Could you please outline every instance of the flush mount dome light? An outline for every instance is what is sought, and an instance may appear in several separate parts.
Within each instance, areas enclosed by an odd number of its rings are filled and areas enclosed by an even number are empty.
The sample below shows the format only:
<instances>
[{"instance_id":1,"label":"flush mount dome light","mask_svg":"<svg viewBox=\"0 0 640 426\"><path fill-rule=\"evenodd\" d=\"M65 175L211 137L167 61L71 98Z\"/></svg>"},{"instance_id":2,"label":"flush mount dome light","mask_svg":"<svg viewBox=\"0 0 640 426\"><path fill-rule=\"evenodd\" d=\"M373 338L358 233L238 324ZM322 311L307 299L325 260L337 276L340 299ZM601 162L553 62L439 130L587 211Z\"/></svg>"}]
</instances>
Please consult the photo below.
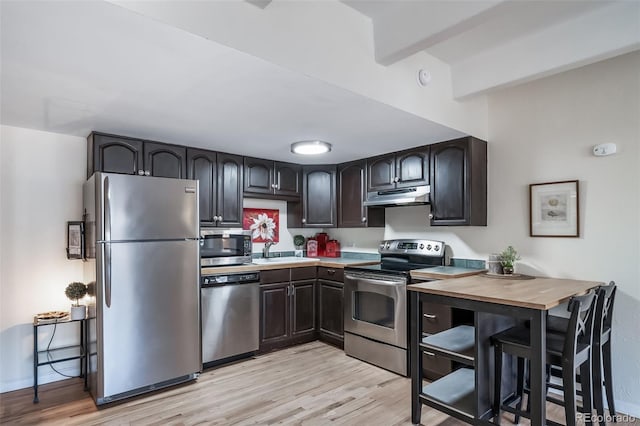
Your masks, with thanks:
<instances>
[{"instance_id":1,"label":"flush mount dome light","mask_svg":"<svg viewBox=\"0 0 640 426\"><path fill-rule=\"evenodd\" d=\"M330 152L331 150L331 144L327 142L318 140L309 140L307 141L303 141L295 142L291 144L291 152L293 153L305 155L315 155Z\"/></svg>"}]
</instances>

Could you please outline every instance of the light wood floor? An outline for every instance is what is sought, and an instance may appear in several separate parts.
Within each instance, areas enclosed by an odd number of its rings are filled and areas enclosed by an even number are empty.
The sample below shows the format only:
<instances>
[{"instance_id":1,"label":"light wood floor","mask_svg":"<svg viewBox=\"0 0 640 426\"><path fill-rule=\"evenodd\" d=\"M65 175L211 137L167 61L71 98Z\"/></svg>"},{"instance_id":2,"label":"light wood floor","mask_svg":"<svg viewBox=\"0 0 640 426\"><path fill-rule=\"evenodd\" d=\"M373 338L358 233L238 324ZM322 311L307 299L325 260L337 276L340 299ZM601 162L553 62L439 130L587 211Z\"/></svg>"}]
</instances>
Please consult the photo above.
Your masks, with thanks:
<instances>
[{"instance_id":1,"label":"light wood floor","mask_svg":"<svg viewBox=\"0 0 640 426\"><path fill-rule=\"evenodd\" d=\"M343 351L319 342L312 342L204 372L196 382L152 394L98 410L89 395L83 391L81 379L72 379L45 385L40 388L40 404L32 404L32 389L25 389L0 395L0 424L103 425L208 425L294 424L315 425L333 424L342 425L410 425L410 380L346 356ZM429 426L454 426L462 423L428 407L423 407L421 424ZM550 405L548 411L549 418L564 423L562 410ZM502 424L511 424L511 418L506 416Z\"/></svg>"}]
</instances>

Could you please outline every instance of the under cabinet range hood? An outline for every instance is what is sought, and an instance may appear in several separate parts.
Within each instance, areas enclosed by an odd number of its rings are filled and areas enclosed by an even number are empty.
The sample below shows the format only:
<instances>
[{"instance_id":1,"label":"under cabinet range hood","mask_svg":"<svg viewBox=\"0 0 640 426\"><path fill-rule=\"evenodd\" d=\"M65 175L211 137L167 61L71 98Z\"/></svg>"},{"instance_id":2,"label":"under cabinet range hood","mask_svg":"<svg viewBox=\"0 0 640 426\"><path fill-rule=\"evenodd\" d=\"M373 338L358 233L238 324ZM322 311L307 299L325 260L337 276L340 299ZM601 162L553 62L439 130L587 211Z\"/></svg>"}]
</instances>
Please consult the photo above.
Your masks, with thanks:
<instances>
[{"instance_id":1,"label":"under cabinet range hood","mask_svg":"<svg viewBox=\"0 0 640 426\"><path fill-rule=\"evenodd\" d=\"M364 203L365 206L399 206L412 205L429 204L430 185L426 185L422 186L385 190L368 192L366 201Z\"/></svg>"}]
</instances>

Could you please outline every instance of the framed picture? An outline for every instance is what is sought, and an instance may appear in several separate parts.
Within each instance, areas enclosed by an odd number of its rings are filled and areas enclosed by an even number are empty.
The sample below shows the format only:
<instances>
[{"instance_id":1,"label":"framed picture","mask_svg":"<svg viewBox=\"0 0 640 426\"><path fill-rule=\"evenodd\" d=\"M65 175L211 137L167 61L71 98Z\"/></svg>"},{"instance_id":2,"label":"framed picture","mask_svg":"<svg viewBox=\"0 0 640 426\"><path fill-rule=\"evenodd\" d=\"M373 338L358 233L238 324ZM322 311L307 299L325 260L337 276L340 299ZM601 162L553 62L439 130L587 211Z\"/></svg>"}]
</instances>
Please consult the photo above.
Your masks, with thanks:
<instances>
[{"instance_id":1,"label":"framed picture","mask_svg":"<svg viewBox=\"0 0 640 426\"><path fill-rule=\"evenodd\" d=\"M579 237L579 184L577 179L569 181L564 181L534 184L529 184L530 202L530 236L535 237Z\"/></svg>"},{"instance_id":2,"label":"framed picture","mask_svg":"<svg viewBox=\"0 0 640 426\"><path fill-rule=\"evenodd\" d=\"M279 240L279 210L275 209L243 208L243 229L252 231L252 242L263 242L272 241L276 244Z\"/></svg>"},{"instance_id":3,"label":"framed picture","mask_svg":"<svg viewBox=\"0 0 640 426\"><path fill-rule=\"evenodd\" d=\"M71 221L67 223L67 259L84 259L84 223L80 221Z\"/></svg>"}]
</instances>

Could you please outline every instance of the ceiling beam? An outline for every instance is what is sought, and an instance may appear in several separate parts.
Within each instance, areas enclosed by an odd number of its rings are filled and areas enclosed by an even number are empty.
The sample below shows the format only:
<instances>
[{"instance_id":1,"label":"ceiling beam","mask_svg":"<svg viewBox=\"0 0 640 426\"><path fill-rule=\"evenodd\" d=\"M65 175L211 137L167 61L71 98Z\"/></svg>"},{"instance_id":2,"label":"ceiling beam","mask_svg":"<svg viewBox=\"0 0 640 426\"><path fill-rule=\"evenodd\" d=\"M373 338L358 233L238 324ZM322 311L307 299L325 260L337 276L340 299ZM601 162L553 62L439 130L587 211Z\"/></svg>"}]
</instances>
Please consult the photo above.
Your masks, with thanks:
<instances>
[{"instance_id":1,"label":"ceiling beam","mask_svg":"<svg viewBox=\"0 0 640 426\"><path fill-rule=\"evenodd\" d=\"M459 1L438 1L418 2L406 1L364 2L356 0L350 0L344 2L357 10L371 17L374 29L375 53L376 62L383 65L390 65L428 48L446 39L453 37L490 20L499 10L498 6L506 0ZM402 31L398 31L398 23L402 23Z\"/></svg>"},{"instance_id":2,"label":"ceiling beam","mask_svg":"<svg viewBox=\"0 0 640 426\"><path fill-rule=\"evenodd\" d=\"M511 40L497 47L479 53L451 66L454 98L459 99L480 94L492 89L510 86L600 61L640 49L640 3L633 1L627 2L616 2L539 32Z\"/></svg>"}]
</instances>

